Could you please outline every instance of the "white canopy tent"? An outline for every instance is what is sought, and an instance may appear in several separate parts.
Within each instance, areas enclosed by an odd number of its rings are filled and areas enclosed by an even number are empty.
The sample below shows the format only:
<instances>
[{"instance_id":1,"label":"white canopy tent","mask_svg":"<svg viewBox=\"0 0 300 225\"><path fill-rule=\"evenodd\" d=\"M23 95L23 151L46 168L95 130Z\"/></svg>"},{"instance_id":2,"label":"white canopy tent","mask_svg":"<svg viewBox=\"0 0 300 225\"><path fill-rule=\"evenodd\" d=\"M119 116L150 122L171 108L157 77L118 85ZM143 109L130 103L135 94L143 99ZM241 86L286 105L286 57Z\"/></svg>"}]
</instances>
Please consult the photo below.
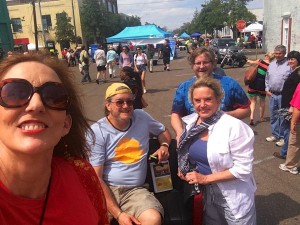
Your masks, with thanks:
<instances>
[{"instance_id":1,"label":"white canopy tent","mask_svg":"<svg viewBox=\"0 0 300 225\"><path fill-rule=\"evenodd\" d=\"M253 23L246 27L242 32L258 32L263 31L263 25L257 22Z\"/></svg>"}]
</instances>

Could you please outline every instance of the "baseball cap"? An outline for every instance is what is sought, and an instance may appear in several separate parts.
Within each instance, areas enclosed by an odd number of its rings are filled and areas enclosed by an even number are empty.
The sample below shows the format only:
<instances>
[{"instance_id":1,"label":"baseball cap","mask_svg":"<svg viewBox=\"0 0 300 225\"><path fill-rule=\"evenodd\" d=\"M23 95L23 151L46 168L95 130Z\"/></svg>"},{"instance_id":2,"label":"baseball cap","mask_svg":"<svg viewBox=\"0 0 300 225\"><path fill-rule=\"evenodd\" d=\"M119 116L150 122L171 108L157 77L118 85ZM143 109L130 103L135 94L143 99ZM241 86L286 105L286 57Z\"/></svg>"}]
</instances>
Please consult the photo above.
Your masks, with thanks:
<instances>
[{"instance_id":1,"label":"baseball cap","mask_svg":"<svg viewBox=\"0 0 300 225\"><path fill-rule=\"evenodd\" d=\"M132 91L131 90L126 84L122 83L114 83L112 84L107 88L105 98L106 99L115 95L120 94L127 93L131 93L132 95Z\"/></svg>"}]
</instances>

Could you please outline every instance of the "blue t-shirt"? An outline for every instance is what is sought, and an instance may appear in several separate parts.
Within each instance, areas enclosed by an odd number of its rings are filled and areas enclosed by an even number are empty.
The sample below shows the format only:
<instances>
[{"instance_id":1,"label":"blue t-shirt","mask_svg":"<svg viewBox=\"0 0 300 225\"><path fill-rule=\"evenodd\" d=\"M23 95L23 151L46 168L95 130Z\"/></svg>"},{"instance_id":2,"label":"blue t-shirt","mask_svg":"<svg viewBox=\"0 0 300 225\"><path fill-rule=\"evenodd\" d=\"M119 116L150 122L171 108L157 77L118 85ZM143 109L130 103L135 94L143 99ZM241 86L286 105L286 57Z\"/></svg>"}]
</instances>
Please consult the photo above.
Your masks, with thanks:
<instances>
[{"instance_id":1,"label":"blue t-shirt","mask_svg":"<svg viewBox=\"0 0 300 225\"><path fill-rule=\"evenodd\" d=\"M93 144L90 136L87 136L87 141L90 145L91 153L89 160L93 166L104 166L103 173L103 179L108 185L117 186L139 186L144 184L146 176L147 166L147 155L149 148L149 138L150 134L157 136L162 133L165 129L164 125L153 119L149 114L142 110L136 109L133 114L130 127L125 131L121 131L116 129L109 123L105 117L101 119L96 123L91 126L92 129L95 134L95 143Z\"/></svg>"},{"instance_id":2,"label":"blue t-shirt","mask_svg":"<svg viewBox=\"0 0 300 225\"><path fill-rule=\"evenodd\" d=\"M222 87L224 92L224 96L220 106L221 110L225 112L234 110L238 108L246 108L251 104L246 94L237 81L228 76L225 76L214 74L213 75L214 78L220 81ZM196 81L196 76L180 84L176 92L173 102L172 109L172 113L177 113L182 117L191 114L195 111L193 106L188 97L188 93L191 85Z\"/></svg>"}]
</instances>

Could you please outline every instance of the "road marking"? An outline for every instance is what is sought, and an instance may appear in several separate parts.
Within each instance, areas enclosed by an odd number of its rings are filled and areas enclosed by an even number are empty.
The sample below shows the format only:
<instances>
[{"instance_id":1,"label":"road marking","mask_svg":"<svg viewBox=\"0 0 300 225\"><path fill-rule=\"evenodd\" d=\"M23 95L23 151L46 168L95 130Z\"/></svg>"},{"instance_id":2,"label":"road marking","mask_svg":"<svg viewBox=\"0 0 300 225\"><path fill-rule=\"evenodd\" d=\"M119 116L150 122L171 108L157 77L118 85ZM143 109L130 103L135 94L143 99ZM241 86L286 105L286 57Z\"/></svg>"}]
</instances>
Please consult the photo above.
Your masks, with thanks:
<instances>
[{"instance_id":1,"label":"road marking","mask_svg":"<svg viewBox=\"0 0 300 225\"><path fill-rule=\"evenodd\" d=\"M261 163L275 158L274 156L270 156L266 158L261 160L255 160L253 163L253 165L257 165Z\"/></svg>"}]
</instances>

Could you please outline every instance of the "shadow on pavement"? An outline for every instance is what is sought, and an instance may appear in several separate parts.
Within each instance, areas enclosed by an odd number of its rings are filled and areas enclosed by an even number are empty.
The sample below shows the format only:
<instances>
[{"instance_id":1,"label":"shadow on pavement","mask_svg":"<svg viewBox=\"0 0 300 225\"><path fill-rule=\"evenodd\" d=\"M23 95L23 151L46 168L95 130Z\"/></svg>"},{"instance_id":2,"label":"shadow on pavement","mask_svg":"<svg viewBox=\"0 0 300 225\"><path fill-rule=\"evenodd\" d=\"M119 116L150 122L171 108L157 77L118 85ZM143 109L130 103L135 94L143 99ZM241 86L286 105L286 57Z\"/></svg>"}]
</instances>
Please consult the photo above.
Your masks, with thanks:
<instances>
[{"instance_id":1,"label":"shadow on pavement","mask_svg":"<svg viewBox=\"0 0 300 225\"><path fill-rule=\"evenodd\" d=\"M257 224L260 225L279 225L281 221L288 219L290 219L297 216L299 216L300 212L300 204L292 199L288 196L283 194L284 193L272 193L272 194L265 196L258 195L255 199L256 203L257 220ZM295 223L292 224L300 224L300 220L296 218L294 218L295 222Z\"/></svg>"},{"instance_id":2,"label":"shadow on pavement","mask_svg":"<svg viewBox=\"0 0 300 225\"><path fill-rule=\"evenodd\" d=\"M147 89L147 93L151 93L164 92L169 91L169 89Z\"/></svg>"}]
</instances>

